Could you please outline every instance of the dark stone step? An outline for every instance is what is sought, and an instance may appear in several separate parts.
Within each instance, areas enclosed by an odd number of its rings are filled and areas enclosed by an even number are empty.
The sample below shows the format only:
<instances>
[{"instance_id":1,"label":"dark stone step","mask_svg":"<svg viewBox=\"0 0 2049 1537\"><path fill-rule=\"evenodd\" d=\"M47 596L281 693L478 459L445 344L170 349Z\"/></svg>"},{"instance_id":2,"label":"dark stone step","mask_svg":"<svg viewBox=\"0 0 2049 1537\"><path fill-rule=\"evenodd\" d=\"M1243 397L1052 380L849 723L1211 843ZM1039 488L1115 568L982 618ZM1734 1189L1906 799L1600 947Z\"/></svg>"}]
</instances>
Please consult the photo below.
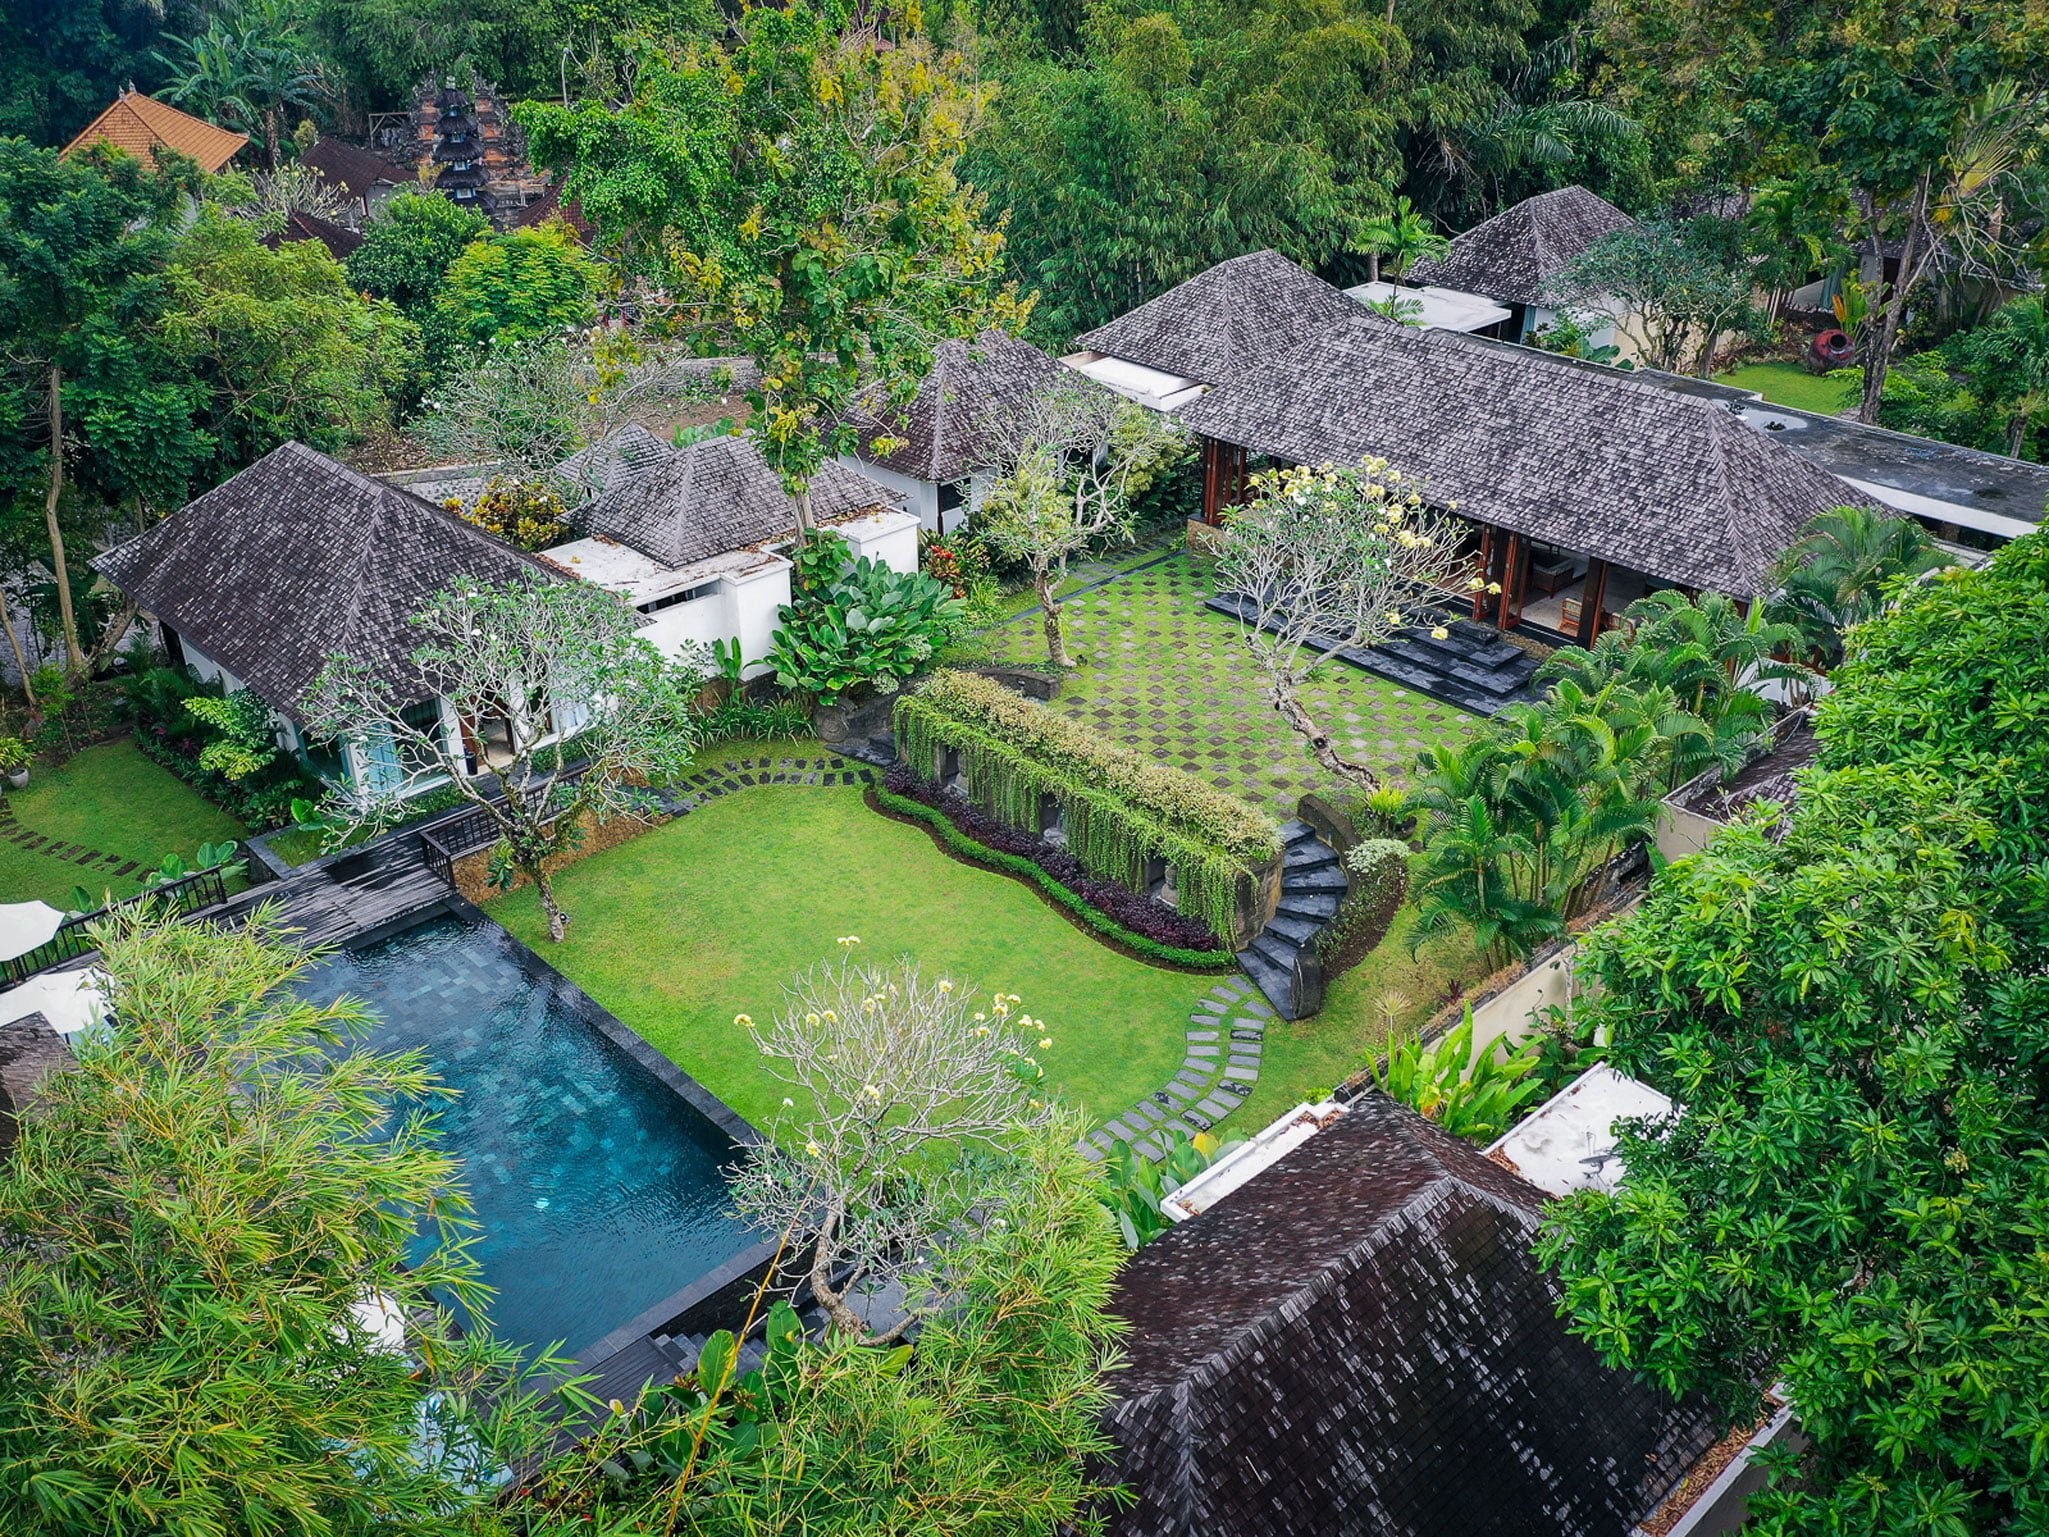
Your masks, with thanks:
<instances>
[{"instance_id":1,"label":"dark stone step","mask_svg":"<svg viewBox=\"0 0 2049 1537\"><path fill-rule=\"evenodd\" d=\"M1416 626L1401 631L1394 639L1413 645L1422 651L1470 667L1499 670L1520 668L1527 670L1535 665L1530 655L1490 629L1462 621L1445 626L1449 632L1442 641L1431 635L1431 627Z\"/></svg>"},{"instance_id":2,"label":"dark stone step","mask_svg":"<svg viewBox=\"0 0 2049 1537\"><path fill-rule=\"evenodd\" d=\"M1292 976L1254 949L1239 953L1236 960L1283 1019L1295 1018Z\"/></svg>"},{"instance_id":3,"label":"dark stone step","mask_svg":"<svg viewBox=\"0 0 2049 1537\"><path fill-rule=\"evenodd\" d=\"M1313 920L1319 923L1326 922L1335 915L1341 899L1339 893L1306 891L1292 892L1284 891L1276 912L1281 914Z\"/></svg>"},{"instance_id":4,"label":"dark stone step","mask_svg":"<svg viewBox=\"0 0 2049 1537\"><path fill-rule=\"evenodd\" d=\"M1299 943L1291 940L1270 928L1254 939L1250 948L1251 952L1262 957L1275 967L1284 971L1291 970L1300 947Z\"/></svg>"},{"instance_id":5,"label":"dark stone step","mask_svg":"<svg viewBox=\"0 0 2049 1537\"><path fill-rule=\"evenodd\" d=\"M1317 843L1288 846L1283 855L1284 882L1292 880L1297 873L1337 866L1337 857L1327 844Z\"/></svg>"},{"instance_id":6,"label":"dark stone step","mask_svg":"<svg viewBox=\"0 0 2049 1537\"><path fill-rule=\"evenodd\" d=\"M1321 891L1341 894L1348 889L1348 881L1333 859L1327 867L1299 872L1290 870L1283 875L1283 896L1291 896L1299 892Z\"/></svg>"},{"instance_id":7,"label":"dark stone step","mask_svg":"<svg viewBox=\"0 0 2049 1537\"><path fill-rule=\"evenodd\" d=\"M1278 933L1297 946L1307 944L1324 925L1327 919L1298 916L1282 909L1277 911L1264 933Z\"/></svg>"},{"instance_id":8,"label":"dark stone step","mask_svg":"<svg viewBox=\"0 0 2049 1537\"><path fill-rule=\"evenodd\" d=\"M1534 659L1525 654L1517 653L1524 666L1495 667L1472 665L1440 648L1420 647L1411 641L1397 639L1372 649L1379 653L1394 656L1419 668L1438 672L1491 694L1504 695L1525 687L1536 666Z\"/></svg>"},{"instance_id":9,"label":"dark stone step","mask_svg":"<svg viewBox=\"0 0 2049 1537\"><path fill-rule=\"evenodd\" d=\"M1291 819L1281 824L1280 830L1287 845L1294 846L1310 840L1317 840L1319 836L1315 828L1306 822L1299 819Z\"/></svg>"}]
</instances>

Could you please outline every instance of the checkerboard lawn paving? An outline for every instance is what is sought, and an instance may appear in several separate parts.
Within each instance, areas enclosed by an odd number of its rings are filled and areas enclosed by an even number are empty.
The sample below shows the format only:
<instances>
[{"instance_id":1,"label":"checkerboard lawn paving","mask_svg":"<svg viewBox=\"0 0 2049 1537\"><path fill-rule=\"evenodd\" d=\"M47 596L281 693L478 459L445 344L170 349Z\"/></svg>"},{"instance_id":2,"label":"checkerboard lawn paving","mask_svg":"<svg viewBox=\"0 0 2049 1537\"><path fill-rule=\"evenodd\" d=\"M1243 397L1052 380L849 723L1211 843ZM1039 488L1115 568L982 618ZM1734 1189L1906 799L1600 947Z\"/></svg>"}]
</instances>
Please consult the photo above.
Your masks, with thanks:
<instances>
[{"instance_id":1,"label":"checkerboard lawn paving","mask_svg":"<svg viewBox=\"0 0 2049 1537\"><path fill-rule=\"evenodd\" d=\"M1202 607L1212 590L1208 563L1183 550L1082 594L1064 606L1070 650L1084 663L1068 681L1055 706L1089 722L1112 737L1286 818L1305 792L1329 793L1338 787L1264 700L1260 676L1246 655L1237 622ZM1334 660L1323 665L1305 694L1313 714L1329 726L1342 751L1390 778L1408 778L1420 753L1434 742L1460 738L1477 728L1477 717ZM1046 655L1036 608L970 642L975 658L1040 663Z\"/></svg>"}]
</instances>

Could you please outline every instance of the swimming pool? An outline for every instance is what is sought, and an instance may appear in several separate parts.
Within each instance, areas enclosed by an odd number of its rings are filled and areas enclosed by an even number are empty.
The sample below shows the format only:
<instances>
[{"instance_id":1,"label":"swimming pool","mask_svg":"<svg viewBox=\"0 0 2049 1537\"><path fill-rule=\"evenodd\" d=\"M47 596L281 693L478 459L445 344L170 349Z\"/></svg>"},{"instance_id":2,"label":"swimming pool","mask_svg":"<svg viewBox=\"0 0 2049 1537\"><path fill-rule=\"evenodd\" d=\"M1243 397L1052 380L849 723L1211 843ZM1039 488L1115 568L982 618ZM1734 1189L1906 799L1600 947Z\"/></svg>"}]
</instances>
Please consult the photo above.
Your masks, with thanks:
<instances>
[{"instance_id":1,"label":"swimming pool","mask_svg":"<svg viewBox=\"0 0 2049 1537\"><path fill-rule=\"evenodd\" d=\"M448 910L402 931L323 960L301 981L301 994L327 1002L345 993L364 1000L377 1019L363 1044L381 1052L418 1048L458 1097L438 1103L439 1133L460 1162L482 1232L473 1250L497 1295L489 1309L492 1328L508 1341L537 1346L563 1341L575 1354L758 1243L761 1235L730 1213L725 1171L736 1155L735 1118L704 1096L710 1112L691 1103L675 1069L634 1060L627 1032L487 917Z\"/></svg>"}]
</instances>

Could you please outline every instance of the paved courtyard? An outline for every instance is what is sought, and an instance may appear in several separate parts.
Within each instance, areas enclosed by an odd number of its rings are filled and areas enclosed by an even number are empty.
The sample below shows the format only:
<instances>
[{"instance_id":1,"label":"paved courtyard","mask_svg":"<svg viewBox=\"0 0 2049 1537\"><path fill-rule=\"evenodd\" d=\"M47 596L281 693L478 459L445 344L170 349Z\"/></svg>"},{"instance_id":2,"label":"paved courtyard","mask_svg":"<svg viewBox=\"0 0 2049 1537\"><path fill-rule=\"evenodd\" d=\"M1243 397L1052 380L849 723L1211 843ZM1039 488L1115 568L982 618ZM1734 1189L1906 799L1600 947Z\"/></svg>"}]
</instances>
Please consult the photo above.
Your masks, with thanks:
<instances>
[{"instance_id":1,"label":"paved courtyard","mask_svg":"<svg viewBox=\"0 0 2049 1537\"><path fill-rule=\"evenodd\" d=\"M1245 654L1237 623L1202 607L1211 590L1206 564L1177 548L1068 601L1064 608L1071 651L1084 662L1065 687L1056 706L1091 722L1110 735L1283 816L1292 814L1300 794L1334 789L1329 777L1264 700L1260 677ZM1330 727L1343 752L1390 777L1406 778L1426 745L1475 730L1479 718L1333 660L1325 665L1306 694L1313 715ZM982 636L1004 661L1043 661L1046 656L1037 608Z\"/></svg>"}]
</instances>

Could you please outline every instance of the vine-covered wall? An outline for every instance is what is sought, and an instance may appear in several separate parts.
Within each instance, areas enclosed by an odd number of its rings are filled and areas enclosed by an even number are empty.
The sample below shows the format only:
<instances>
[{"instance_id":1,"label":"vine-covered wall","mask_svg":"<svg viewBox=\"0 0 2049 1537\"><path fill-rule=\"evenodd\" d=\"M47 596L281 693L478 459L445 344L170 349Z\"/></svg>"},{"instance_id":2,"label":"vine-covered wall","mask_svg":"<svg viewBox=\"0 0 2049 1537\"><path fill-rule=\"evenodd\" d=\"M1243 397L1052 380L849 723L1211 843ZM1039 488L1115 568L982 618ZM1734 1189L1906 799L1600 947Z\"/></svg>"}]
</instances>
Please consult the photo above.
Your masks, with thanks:
<instances>
[{"instance_id":1,"label":"vine-covered wall","mask_svg":"<svg viewBox=\"0 0 2049 1537\"><path fill-rule=\"evenodd\" d=\"M947 749L959 752L970 799L989 814L1016 826L1038 830L1044 797L1050 795L1062 810L1069 848L1091 873L1143 893L1149 861L1160 858L1173 868L1179 910L1204 924L1235 948L1249 942L1248 922L1265 922L1261 897L1282 850L1280 833L1272 819L1189 776L1097 736L1083 726L974 673L942 672L895 704L894 726L899 754L906 765L921 775L938 776Z\"/></svg>"}]
</instances>

